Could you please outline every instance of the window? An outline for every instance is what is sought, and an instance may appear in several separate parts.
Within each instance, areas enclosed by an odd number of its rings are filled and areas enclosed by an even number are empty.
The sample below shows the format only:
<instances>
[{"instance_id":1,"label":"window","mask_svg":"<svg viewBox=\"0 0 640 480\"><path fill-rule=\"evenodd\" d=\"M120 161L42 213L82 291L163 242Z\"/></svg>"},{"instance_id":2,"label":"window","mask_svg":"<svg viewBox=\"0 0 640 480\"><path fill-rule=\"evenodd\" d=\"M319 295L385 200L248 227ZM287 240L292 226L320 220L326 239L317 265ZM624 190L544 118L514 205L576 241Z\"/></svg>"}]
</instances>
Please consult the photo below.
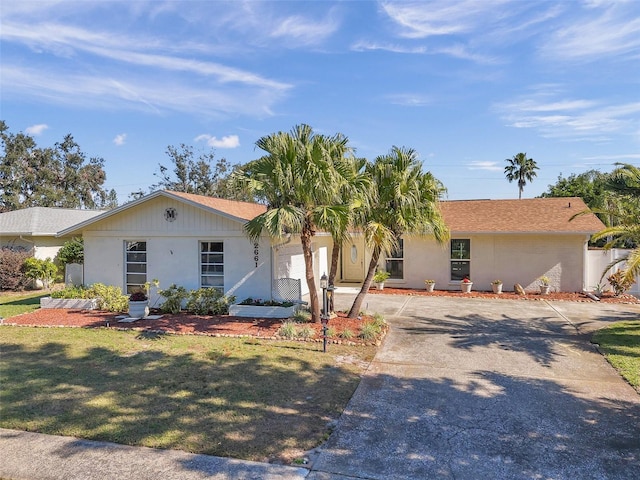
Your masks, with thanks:
<instances>
[{"instance_id":1,"label":"window","mask_svg":"<svg viewBox=\"0 0 640 480\"><path fill-rule=\"evenodd\" d=\"M385 270L390 274L390 279L403 279L403 265L404 261L403 256L403 241L404 240L400 239L398 247L387 257L386 262Z\"/></svg>"},{"instance_id":2,"label":"window","mask_svg":"<svg viewBox=\"0 0 640 480\"><path fill-rule=\"evenodd\" d=\"M146 242L136 241L125 241L125 277L126 293L130 294L140 289L147 281L147 249Z\"/></svg>"},{"instance_id":3,"label":"window","mask_svg":"<svg viewBox=\"0 0 640 480\"><path fill-rule=\"evenodd\" d=\"M465 276L470 278L470 239L451 239L451 262L450 260L451 267L451 281L461 281Z\"/></svg>"},{"instance_id":4,"label":"window","mask_svg":"<svg viewBox=\"0 0 640 480\"><path fill-rule=\"evenodd\" d=\"M200 261L201 279L200 281L201 287L210 288L215 288L223 292L224 290L224 261L223 242L203 242L200 243Z\"/></svg>"}]
</instances>

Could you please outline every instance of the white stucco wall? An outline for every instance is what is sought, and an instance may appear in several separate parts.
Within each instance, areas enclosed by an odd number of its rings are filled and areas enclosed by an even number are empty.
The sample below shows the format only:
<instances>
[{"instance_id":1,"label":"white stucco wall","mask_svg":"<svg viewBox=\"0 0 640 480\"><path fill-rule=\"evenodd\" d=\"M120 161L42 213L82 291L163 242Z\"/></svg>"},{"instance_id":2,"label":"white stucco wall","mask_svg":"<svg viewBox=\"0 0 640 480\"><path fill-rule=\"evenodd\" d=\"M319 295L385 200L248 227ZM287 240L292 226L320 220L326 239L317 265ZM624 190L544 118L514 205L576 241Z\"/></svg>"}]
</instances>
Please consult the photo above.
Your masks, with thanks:
<instances>
[{"instance_id":1,"label":"white stucco wall","mask_svg":"<svg viewBox=\"0 0 640 480\"><path fill-rule=\"evenodd\" d=\"M18 236L2 236L0 239L0 246L17 247L21 247L28 251L33 251L34 257L41 259L49 258L53 260L64 243L72 238L70 237L64 237L58 238L54 236L24 236L21 238Z\"/></svg>"},{"instance_id":2,"label":"white stucco wall","mask_svg":"<svg viewBox=\"0 0 640 480\"><path fill-rule=\"evenodd\" d=\"M587 238L581 235L476 235L454 234L454 238L469 238L471 242L471 261L470 272L474 290L491 290L491 282L495 279L503 280L505 292L513 290L514 284L519 283L527 290L537 290L537 279L544 274L551 279L552 290L561 291L581 291L585 282L585 251ZM442 246L438 245L431 239L416 237L406 237L404 241L404 280L387 280L387 285L409 288L424 288L424 279L435 279L437 289L458 289L457 284L450 285L450 263L449 242Z\"/></svg>"},{"instance_id":3,"label":"white stucco wall","mask_svg":"<svg viewBox=\"0 0 640 480\"><path fill-rule=\"evenodd\" d=\"M175 283L188 289L200 288L200 263L199 241L219 241L224 243L224 260L225 292L236 296L239 301L247 297L271 298L271 257L270 242L265 238L259 242L257 267L255 259L254 246L244 234L241 223L165 197L158 197L91 226L83 232L85 243L85 284L100 283L119 286L124 289L124 241L147 241L147 280L159 279L161 290ZM165 208L176 208L178 214L176 220L170 223L164 219ZM151 295L151 304L163 302L152 288Z\"/></svg>"}]
</instances>

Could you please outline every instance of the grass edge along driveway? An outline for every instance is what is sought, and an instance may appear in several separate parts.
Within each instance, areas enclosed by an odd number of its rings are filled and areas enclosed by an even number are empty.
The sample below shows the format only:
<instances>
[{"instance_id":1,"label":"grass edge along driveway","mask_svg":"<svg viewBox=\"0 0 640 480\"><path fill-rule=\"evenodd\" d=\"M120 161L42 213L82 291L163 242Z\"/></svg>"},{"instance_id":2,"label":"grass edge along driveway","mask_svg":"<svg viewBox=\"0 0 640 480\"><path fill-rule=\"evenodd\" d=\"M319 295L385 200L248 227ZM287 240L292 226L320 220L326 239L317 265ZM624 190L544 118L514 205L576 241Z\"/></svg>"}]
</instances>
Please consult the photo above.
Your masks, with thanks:
<instances>
[{"instance_id":1,"label":"grass edge along driveway","mask_svg":"<svg viewBox=\"0 0 640 480\"><path fill-rule=\"evenodd\" d=\"M634 321L626 321L618 322L595 332L592 338L592 342L598 345L600 350L608 361L620 374L624 379L640 393L640 320Z\"/></svg>"},{"instance_id":2,"label":"grass edge along driveway","mask_svg":"<svg viewBox=\"0 0 640 480\"><path fill-rule=\"evenodd\" d=\"M356 388L362 374L375 353L375 347L331 346L326 354L321 352L321 344L311 343L263 341L243 338L218 338L194 336L154 335L131 331L16 327L4 326L0 328L0 383L0 426L6 428L167 449L260 461L293 462L306 451L322 443L330 433L328 424L339 417Z\"/></svg>"}]
</instances>

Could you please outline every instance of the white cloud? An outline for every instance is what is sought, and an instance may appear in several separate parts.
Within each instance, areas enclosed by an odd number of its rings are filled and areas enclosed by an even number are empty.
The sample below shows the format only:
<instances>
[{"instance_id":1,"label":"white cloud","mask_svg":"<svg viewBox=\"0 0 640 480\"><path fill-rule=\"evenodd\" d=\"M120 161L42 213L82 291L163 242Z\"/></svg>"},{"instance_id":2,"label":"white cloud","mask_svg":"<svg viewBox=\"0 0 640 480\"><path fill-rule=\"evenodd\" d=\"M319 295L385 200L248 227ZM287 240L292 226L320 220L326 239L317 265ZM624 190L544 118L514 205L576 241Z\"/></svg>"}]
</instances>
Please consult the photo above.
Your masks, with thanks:
<instances>
[{"instance_id":1,"label":"white cloud","mask_svg":"<svg viewBox=\"0 0 640 480\"><path fill-rule=\"evenodd\" d=\"M476 170L499 171L503 171L503 167L499 166L497 162L493 161L473 161L466 165L471 170Z\"/></svg>"},{"instance_id":2,"label":"white cloud","mask_svg":"<svg viewBox=\"0 0 640 480\"><path fill-rule=\"evenodd\" d=\"M49 128L49 126L45 124L38 124L27 127L24 132L29 135L38 136L42 134L45 130Z\"/></svg>"},{"instance_id":3,"label":"white cloud","mask_svg":"<svg viewBox=\"0 0 640 480\"><path fill-rule=\"evenodd\" d=\"M225 148L229 149L236 148L240 146L239 137L236 135L232 135L224 136L220 139L214 136L207 134L202 134L195 138L195 142L205 141L208 146L218 148Z\"/></svg>"},{"instance_id":4,"label":"white cloud","mask_svg":"<svg viewBox=\"0 0 640 480\"><path fill-rule=\"evenodd\" d=\"M590 61L601 58L609 58L621 55L627 55L637 59L640 54L640 10L638 1L624 2L592 2L582 14L569 17L563 25L557 25L557 29L548 37L540 52L541 56L551 56L556 58L583 61Z\"/></svg>"},{"instance_id":5,"label":"white cloud","mask_svg":"<svg viewBox=\"0 0 640 480\"><path fill-rule=\"evenodd\" d=\"M385 96L392 104L404 106L415 107L420 107L428 105L432 103L433 99L429 96L418 94L393 94Z\"/></svg>"},{"instance_id":6,"label":"white cloud","mask_svg":"<svg viewBox=\"0 0 640 480\"><path fill-rule=\"evenodd\" d=\"M599 100L575 99L561 99L557 98L561 93L557 87L552 87L547 94L540 91L529 96L500 104L494 107L508 125L517 128L530 128L538 130L543 137L552 138L562 138L570 140L607 141L615 134L634 136L633 127L640 112L640 102L632 102L624 104L612 104L603 99Z\"/></svg>"},{"instance_id":7,"label":"white cloud","mask_svg":"<svg viewBox=\"0 0 640 480\"><path fill-rule=\"evenodd\" d=\"M126 141L127 135L126 133L121 133L123 134L119 134L113 139L113 143L117 146L121 146L124 145L125 141Z\"/></svg>"},{"instance_id":8,"label":"white cloud","mask_svg":"<svg viewBox=\"0 0 640 480\"><path fill-rule=\"evenodd\" d=\"M303 17L299 15L290 16L278 21L270 36L276 38L289 38L293 39L300 44L311 45L320 43L335 32L339 27L339 23L334 20L331 15L319 22L312 19Z\"/></svg>"}]
</instances>

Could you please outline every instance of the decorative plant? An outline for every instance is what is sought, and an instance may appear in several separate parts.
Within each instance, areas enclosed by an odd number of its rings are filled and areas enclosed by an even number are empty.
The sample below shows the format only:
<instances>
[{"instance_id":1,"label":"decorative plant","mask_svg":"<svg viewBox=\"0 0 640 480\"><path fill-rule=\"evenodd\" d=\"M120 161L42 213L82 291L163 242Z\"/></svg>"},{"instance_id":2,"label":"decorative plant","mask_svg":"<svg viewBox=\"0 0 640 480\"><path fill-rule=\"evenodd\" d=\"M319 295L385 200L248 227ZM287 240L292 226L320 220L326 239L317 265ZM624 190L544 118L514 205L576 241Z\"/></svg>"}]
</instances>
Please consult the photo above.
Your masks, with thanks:
<instances>
[{"instance_id":1,"label":"decorative plant","mask_svg":"<svg viewBox=\"0 0 640 480\"><path fill-rule=\"evenodd\" d=\"M501 285L503 283L502 280L498 279L492 281L492 284L497 285Z\"/></svg>"},{"instance_id":2,"label":"decorative plant","mask_svg":"<svg viewBox=\"0 0 640 480\"><path fill-rule=\"evenodd\" d=\"M64 243L64 244L59 250L56 258L62 265L74 263L80 264L84 264L84 249L83 238L74 238Z\"/></svg>"},{"instance_id":3,"label":"decorative plant","mask_svg":"<svg viewBox=\"0 0 640 480\"><path fill-rule=\"evenodd\" d=\"M57 273L58 267L48 258L44 260L33 257L29 257L24 262L23 267L25 276L34 280L41 280L45 288L49 288Z\"/></svg>"},{"instance_id":4,"label":"decorative plant","mask_svg":"<svg viewBox=\"0 0 640 480\"><path fill-rule=\"evenodd\" d=\"M628 280L626 282L624 279L626 271L621 270L611 275L606 279L611 285L614 290L615 295L618 296L624 294L633 284L633 282Z\"/></svg>"},{"instance_id":5,"label":"decorative plant","mask_svg":"<svg viewBox=\"0 0 640 480\"><path fill-rule=\"evenodd\" d=\"M270 300L254 299L250 297L238 303L238 305L259 306L273 306L290 307L294 305L293 302L287 301L279 302L281 301Z\"/></svg>"},{"instance_id":6,"label":"decorative plant","mask_svg":"<svg viewBox=\"0 0 640 480\"><path fill-rule=\"evenodd\" d=\"M172 283L167 289L159 290L158 294L166 299L160 306L161 310L168 313L175 314L179 313L181 310L183 301L187 299L190 293L183 287Z\"/></svg>"},{"instance_id":7,"label":"decorative plant","mask_svg":"<svg viewBox=\"0 0 640 480\"><path fill-rule=\"evenodd\" d=\"M198 315L226 315L229 311L229 305L235 302L236 296L227 296L215 288L200 288L199 290L190 290L186 308L187 310Z\"/></svg>"},{"instance_id":8,"label":"decorative plant","mask_svg":"<svg viewBox=\"0 0 640 480\"><path fill-rule=\"evenodd\" d=\"M427 284L434 284L435 282L436 281L432 279L428 279L424 281L426 285Z\"/></svg>"},{"instance_id":9,"label":"decorative plant","mask_svg":"<svg viewBox=\"0 0 640 480\"><path fill-rule=\"evenodd\" d=\"M545 276L542 276L538 278L540 285L544 286L548 286L550 285L550 281L549 277Z\"/></svg>"},{"instance_id":10,"label":"decorative plant","mask_svg":"<svg viewBox=\"0 0 640 480\"><path fill-rule=\"evenodd\" d=\"M159 286L159 282L157 279L153 279L151 282L147 281L129 296L129 301L137 302L140 301L144 301L148 300L148 295L151 284L157 288Z\"/></svg>"},{"instance_id":11,"label":"decorative plant","mask_svg":"<svg viewBox=\"0 0 640 480\"><path fill-rule=\"evenodd\" d=\"M472 283L468 276L465 276L462 281L462 283Z\"/></svg>"},{"instance_id":12,"label":"decorative plant","mask_svg":"<svg viewBox=\"0 0 640 480\"><path fill-rule=\"evenodd\" d=\"M374 273L373 282L376 283L382 283L387 280L390 276L390 273L384 270L377 270L375 274Z\"/></svg>"}]
</instances>

